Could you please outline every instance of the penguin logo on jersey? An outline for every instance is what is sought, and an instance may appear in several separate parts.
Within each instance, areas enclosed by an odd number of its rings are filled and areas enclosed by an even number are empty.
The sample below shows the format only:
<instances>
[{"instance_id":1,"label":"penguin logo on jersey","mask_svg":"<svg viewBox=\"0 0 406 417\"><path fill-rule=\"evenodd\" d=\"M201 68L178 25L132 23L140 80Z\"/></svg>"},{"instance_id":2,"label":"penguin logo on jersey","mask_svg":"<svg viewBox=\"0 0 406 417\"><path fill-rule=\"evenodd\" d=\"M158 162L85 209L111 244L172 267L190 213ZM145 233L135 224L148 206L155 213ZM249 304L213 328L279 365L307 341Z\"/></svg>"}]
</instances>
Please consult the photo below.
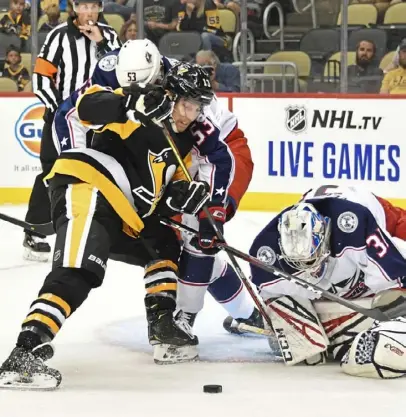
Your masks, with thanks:
<instances>
[{"instance_id":1,"label":"penguin logo on jersey","mask_svg":"<svg viewBox=\"0 0 406 417\"><path fill-rule=\"evenodd\" d=\"M270 266L274 264L276 260L276 256L275 252L271 247L267 246L263 246L258 249L257 254L257 258L261 261Z\"/></svg>"},{"instance_id":2,"label":"penguin logo on jersey","mask_svg":"<svg viewBox=\"0 0 406 417\"><path fill-rule=\"evenodd\" d=\"M111 56L106 56L100 60L99 65L100 68L104 71L109 72L115 69L117 64L117 56L115 55L109 55Z\"/></svg>"},{"instance_id":3,"label":"penguin logo on jersey","mask_svg":"<svg viewBox=\"0 0 406 417\"><path fill-rule=\"evenodd\" d=\"M286 110L286 128L293 133L298 133L302 132L307 129L306 109L303 107L293 106L289 106Z\"/></svg>"},{"instance_id":4,"label":"penguin logo on jersey","mask_svg":"<svg viewBox=\"0 0 406 417\"><path fill-rule=\"evenodd\" d=\"M352 212L348 211L339 215L338 219L337 220L337 225L340 230L345 233L351 233L355 231L357 229L358 225L358 217Z\"/></svg>"},{"instance_id":5,"label":"penguin logo on jersey","mask_svg":"<svg viewBox=\"0 0 406 417\"><path fill-rule=\"evenodd\" d=\"M151 188L149 189L143 186L139 186L133 190L134 194L136 195L146 203L151 206L148 212L142 217L146 217L152 214L161 198L167 185L176 171L176 166L172 164L168 166L167 161L172 148L166 148L157 154L148 149L148 165L151 181Z\"/></svg>"}]
</instances>

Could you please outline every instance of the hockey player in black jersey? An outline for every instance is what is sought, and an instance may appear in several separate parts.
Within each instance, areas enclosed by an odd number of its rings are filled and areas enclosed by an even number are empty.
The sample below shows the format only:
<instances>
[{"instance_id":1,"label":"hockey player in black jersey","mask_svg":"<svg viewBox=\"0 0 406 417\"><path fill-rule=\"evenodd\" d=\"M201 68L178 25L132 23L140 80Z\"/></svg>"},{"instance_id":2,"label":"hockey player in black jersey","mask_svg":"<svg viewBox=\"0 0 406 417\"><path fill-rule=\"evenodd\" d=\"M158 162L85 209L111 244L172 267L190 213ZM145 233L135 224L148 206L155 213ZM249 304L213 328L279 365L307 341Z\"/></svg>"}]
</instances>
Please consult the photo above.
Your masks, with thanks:
<instances>
[{"instance_id":1,"label":"hockey player in black jersey","mask_svg":"<svg viewBox=\"0 0 406 417\"><path fill-rule=\"evenodd\" d=\"M163 87L143 88L133 85L126 90L113 90L94 86L92 94L84 94L76 105L80 119L97 132L91 149L73 149L61 154L47 178L50 190L53 221L57 233L52 268L23 322L16 346L9 357L0 368L0 388L51 389L58 387L62 378L59 372L46 366L43 362L53 356L52 341L67 318L84 302L92 288L100 287L104 277L108 258L130 260L134 264L144 267L145 300L150 342L154 347L154 358L156 362L168 363L196 358L197 339L187 329L179 327L174 318L180 245L174 231L160 224L157 214L170 215L181 213L197 214L208 198L207 184L203 182L187 182L159 124L165 119L170 120L170 131L187 165L195 139L188 127L199 115L203 106L209 104L213 96L209 75L200 67L189 64L178 64L165 75Z\"/></svg>"}]
</instances>

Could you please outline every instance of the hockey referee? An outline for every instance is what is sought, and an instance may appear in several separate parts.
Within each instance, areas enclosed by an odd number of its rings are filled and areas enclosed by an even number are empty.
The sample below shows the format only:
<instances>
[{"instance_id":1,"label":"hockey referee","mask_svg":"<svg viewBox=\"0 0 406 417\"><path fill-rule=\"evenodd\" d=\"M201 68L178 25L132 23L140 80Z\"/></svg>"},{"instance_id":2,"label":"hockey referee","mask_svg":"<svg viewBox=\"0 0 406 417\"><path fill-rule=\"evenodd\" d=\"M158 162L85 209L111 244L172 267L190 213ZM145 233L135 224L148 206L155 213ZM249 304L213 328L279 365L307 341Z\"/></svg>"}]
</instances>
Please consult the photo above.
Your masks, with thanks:
<instances>
[{"instance_id":1,"label":"hockey referee","mask_svg":"<svg viewBox=\"0 0 406 417\"><path fill-rule=\"evenodd\" d=\"M46 188L43 183L43 179L50 171L57 155L52 138L52 123L55 111L60 103L83 84L92 74L98 59L106 53L119 47L120 43L117 35L113 28L98 21L103 8L103 2L99 0L74 0L75 17L69 17L68 21L58 26L49 33L37 58L32 79L34 93L46 106L41 144L40 159L43 172L37 176L32 191L26 216L26 221L34 224L38 224L50 222L50 203ZM29 231L25 231L24 245L24 258L30 260L47 261L51 248L45 240Z\"/></svg>"}]
</instances>

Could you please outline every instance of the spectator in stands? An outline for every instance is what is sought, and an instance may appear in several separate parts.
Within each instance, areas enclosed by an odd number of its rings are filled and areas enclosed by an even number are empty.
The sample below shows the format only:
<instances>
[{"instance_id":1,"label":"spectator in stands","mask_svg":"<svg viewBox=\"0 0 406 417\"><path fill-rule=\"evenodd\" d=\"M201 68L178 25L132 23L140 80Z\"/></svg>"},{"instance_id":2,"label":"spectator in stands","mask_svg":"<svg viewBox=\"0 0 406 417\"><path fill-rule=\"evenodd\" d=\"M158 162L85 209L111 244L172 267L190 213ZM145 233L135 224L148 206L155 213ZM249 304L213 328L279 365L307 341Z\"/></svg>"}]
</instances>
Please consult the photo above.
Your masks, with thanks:
<instances>
[{"instance_id":1,"label":"spectator in stands","mask_svg":"<svg viewBox=\"0 0 406 417\"><path fill-rule=\"evenodd\" d=\"M238 68L229 63L221 63L216 55L213 51L205 50L201 50L196 55L196 64L206 67L210 67L212 74L211 78L214 91L219 92L240 92L240 74Z\"/></svg>"},{"instance_id":2,"label":"spectator in stands","mask_svg":"<svg viewBox=\"0 0 406 417\"><path fill-rule=\"evenodd\" d=\"M46 9L45 12L48 17L48 21L42 24L42 25L39 30L39 32L49 32L52 30L61 23L60 18L60 10L58 5L53 3L54 4L50 4Z\"/></svg>"},{"instance_id":3,"label":"spectator in stands","mask_svg":"<svg viewBox=\"0 0 406 417\"><path fill-rule=\"evenodd\" d=\"M21 56L19 48L12 45L6 50L6 58L5 65L2 77L9 78L16 82L18 87L18 91L22 91L27 83L31 80L27 68L25 68L21 62Z\"/></svg>"},{"instance_id":4,"label":"spectator in stands","mask_svg":"<svg viewBox=\"0 0 406 417\"><path fill-rule=\"evenodd\" d=\"M380 89L381 94L406 94L406 42L404 39L399 47L399 67L387 73L384 78L382 82L381 91Z\"/></svg>"},{"instance_id":5,"label":"spectator in stands","mask_svg":"<svg viewBox=\"0 0 406 417\"><path fill-rule=\"evenodd\" d=\"M391 63L387 65L388 66L384 69L384 73L386 73L394 69L399 67L399 45L396 50L396 52L393 58ZM402 39L401 43L405 42L406 41L406 37L405 39Z\"/></svg>"},{"instance_id":6,"label":"spectator in stands","mask_svg":"<svg viewBox=\"0 0 406 417\"><path fill-rule=\"evenodd\" d=\"M72 0L68 0L66 10L66 12L69 14L67 15L73 19L75 18L75 13L73 9L73 2Z\"/></svg>"},{"instance_id":7,"label":"spectator in stands","mask_svg":"<svg viewBox=\"0 0 406 417\"><path fill-rule=\"evenodd\" d=\"M0 21L0 31L9 34L14 34L20 37L22 44L29 38L31 30L30 17L27 11L24 10L25 6L25 0L10 0L10 8L8 12L3 17Z\"/></svg>"},{"instance_id":8,"label":"spectator in stands","mask_svg":"<svg viewBox=\"0 0 406 417\"><path fill-rule=\"evenodd\" d=\"M177 31L196 31L201 33L202 45L202 49L206 50L210 50L214 47L221 48L227 45L225 35L221 28L219 15L217 7L213 0L179 0L182 6L178 13L179 22L177 26Z\"/></svg>"},{"instance_id":9,"label":"spectator in stands","mask_svg":"<svg viewBox=\"0 0 406 417\"><path fill-rule=\"evenodd\" d=\"M119 38L122 43L126 42L128 40L135 40L137 37L137 31L136 22L131 19L126 22L125 22L120 31Z\"/></svg>"},{"instance_id":10,"label":"spectator in stands","mask_svg":"<svg viewBox=\"0 0 406 417\"><path fill-rule=\"evenodd\" d=\"M379 68L379 64L376 59L376 45L371 40L363 40L358 43L356 50L356 64L348 66L348 83L350 92L378 93L379 91L383 76L383 71Z\"/></svg>"},{"instance_id":11,"label":"spectator in stands","mask_svg":"<svg viewBox=\"0 0 406 417\"><path fill-rule=\"evenodd\" d=\"M136 3L136 0L105 0L104 7L104 13L109 14L117 14L121 15L124 19L126 21L130 19Z\"/></svg>"},{"instance_id":12,"label":"spectator in stands","mask_svg":"<svg viewBox=\"0 0 406 417\"><path fill-rule=\"evenodd\" d=\"M145 29L145 37L149 39L157 45L158 45L160 38L167 32L176 30L176 28L178 21L178 13L182 6L179 0L143 0ZM135 12L131 17L136 20Z\"/></svg>"}]
</instances>

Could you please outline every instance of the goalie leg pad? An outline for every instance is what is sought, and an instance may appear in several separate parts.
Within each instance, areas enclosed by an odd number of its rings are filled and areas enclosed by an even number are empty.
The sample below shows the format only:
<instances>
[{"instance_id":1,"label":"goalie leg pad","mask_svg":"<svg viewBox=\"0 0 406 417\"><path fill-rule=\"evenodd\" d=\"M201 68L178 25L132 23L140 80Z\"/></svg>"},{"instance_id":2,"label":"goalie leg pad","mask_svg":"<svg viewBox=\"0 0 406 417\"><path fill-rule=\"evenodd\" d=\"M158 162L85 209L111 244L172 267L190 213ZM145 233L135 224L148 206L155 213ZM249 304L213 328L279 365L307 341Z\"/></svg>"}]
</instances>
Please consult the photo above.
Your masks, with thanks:
<instances>
[{"instance_id":1,"label":"goalie leg pad","mask_svg":"<svg viewBox=\"0 0 406 417\"><path fill-rule=\"evenodd\" d=\"M362 332L357 336L352 344L350 349L344 357L341 363L341 367L344 373L355 376L371 378L386 379L397 378L406 375L406 319L400 318L388 322L384 322L377 324L369 330Z\"/></svg>"},{"instance_id":2,"label":"goalie leg pad","mask_svg":"<svg viewBox=\"0 0 406 417\"><path fill-rule=\"evenodd\" d=\"M321 353L326 352L329 342L315 310L310 300L298 298L298 297L285 296L272 301L268 305L268 310L279 345L286 365L291 366L304 361L311 365L324 363L325 356Z\"/></svg>"},{"instance_id":3,"label":"goalie leg pad","mask_svg":"<svg viewBox=\"0 0 406 417\"><path fill-rule=\"evenodd\" d=\"M314 307L322 324L330 343L328 350L333 354L334 359L340 361L348 350L357 335L361 332L370 329L374 320L351 310L337 303L329 301L318 301L314 301ZM367 308L371 308L371 300L368 299L354 300L354 302L363 307Z\"/></svg>"}]
</instances>

